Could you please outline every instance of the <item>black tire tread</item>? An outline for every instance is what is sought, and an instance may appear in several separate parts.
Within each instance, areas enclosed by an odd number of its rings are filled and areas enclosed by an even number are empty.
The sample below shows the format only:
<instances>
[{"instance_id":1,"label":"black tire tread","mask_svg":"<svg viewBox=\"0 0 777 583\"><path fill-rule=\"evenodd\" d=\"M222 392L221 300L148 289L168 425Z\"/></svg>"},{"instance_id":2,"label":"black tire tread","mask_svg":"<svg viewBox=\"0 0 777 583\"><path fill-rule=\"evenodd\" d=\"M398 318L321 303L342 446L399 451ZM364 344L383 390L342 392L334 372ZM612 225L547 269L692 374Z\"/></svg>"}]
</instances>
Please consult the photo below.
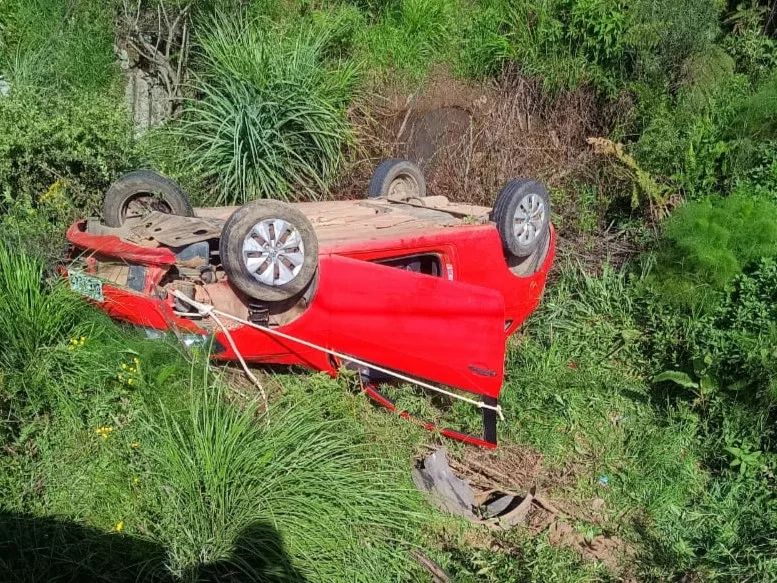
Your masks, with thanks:
<instances>
[{"instance_id":1,"label":"black tire tread","mask_svg":"<svg viewBox=\"0 0 777 583\"><path fill-rule=\"evenodd\" d=\"M121 227L123 222L122 215L122 209L129 199L137 194L146 192L160 193L175 215L193 217L194 212L186 194L177 183L153 170L139 170L123 175L110 186L104 198L102 211L104 223L110 227Z\"/></svg>"},{"instance_id":2,"label":"black tire tread","mask_svg":"<svg viewBox=\"0 0 777 583\"><path fill-rule=\"evenodd\" d=\"M378 198L387 196L390 185L397 177L403 174L411 174L419 186L419 198L426 196L426 182L423 174L419 167L408 160L395 158L384 160L378 165L373 173L368 189L368 198Z\"/></svg>"}]
</instances>

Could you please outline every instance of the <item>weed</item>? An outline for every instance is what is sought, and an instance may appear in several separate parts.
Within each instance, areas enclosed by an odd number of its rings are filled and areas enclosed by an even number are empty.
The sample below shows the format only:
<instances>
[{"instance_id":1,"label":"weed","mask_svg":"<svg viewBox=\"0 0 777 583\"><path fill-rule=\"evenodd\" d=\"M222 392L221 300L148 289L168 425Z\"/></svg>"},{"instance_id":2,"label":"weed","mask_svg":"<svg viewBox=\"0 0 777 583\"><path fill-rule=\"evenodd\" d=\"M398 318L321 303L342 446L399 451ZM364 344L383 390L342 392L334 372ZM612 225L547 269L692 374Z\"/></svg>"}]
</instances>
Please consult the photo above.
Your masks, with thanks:
<instances>
[{"instance_id":1,"label":"weed","mask_svg":"<svg viewBox=\"0 0 777 583\"><path fill-rule=\"evenodd\" d=\"M183 120L176 131L192 147L183 154L189 168L217 187L213 203L240 203L256 198L268 197L286 199L304 194L319 199L343 162L342 148L352 139L345 117L345 105L353 87L355 68L347 62L333 68L324 66L322 53L327 41L326 34L306 26L293 29L281 29L268 22L229 17L222 13L212 19L207 32L201 34L204 72L195 83L200 98L186 103Z\"/></svg>"},{"instance_id":2,"label":"weed","mask_svg":"<svg viewBox=\"0 0 777 583\"><path fill-rule=\"evenodd\" d=\"M714 292L721 291L746 265L763 257L777 256L777 206L767 201L759 201L739 194L719 201L702 201L689 203L677 210L666 224L667 244L660 255L654 276L659 285L656 289L668 299L686 304L701 303L705 298L705 289Z\"/></svg>"}]
</instances>

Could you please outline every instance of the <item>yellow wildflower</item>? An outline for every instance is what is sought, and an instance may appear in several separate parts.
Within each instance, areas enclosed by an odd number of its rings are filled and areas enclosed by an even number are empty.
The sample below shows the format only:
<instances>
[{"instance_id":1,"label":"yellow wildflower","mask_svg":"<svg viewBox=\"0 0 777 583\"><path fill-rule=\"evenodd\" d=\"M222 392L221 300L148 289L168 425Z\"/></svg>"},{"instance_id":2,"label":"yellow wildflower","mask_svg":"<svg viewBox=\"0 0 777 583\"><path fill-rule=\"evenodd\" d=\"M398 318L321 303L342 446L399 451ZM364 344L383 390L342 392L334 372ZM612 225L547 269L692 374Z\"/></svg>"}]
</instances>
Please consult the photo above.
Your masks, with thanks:
<instances>
[{"instance_id":1,"label":"yellow wildflower","mask_svg":"<svg viewBox=\"0 0 777 583\"><path fill-rule=\"evenodd\" d=\"M124 370L128 369L127 368L127 364L126 363L122 363L121 365L121 369Z\"/></svg>"},{"instance_id":2,"label":"yellow wildflower","mask_svg":"<svg viewBox=\"0 0 777 583\"><path fill-rule=\"evenodd\" d=\"M107 440L108 437L113 430L113 427L109 426L102 426L95 429L95 434L99 435L103 440Z\"/></svg>"},{"instance_id":3,"label":"yellow wildflower","mask_svg":"<svg viewBox=\"0 0 777 583\"><path fill-rule=\"evenodd\" d=\"M131 385L132 383L133 385L134 379L135 378L130 378L127 380L127 384Z\"/></svg>"},{"instance_id":4,"label":"yellow wildflower","mask_svg":"<svg viewBox=\"0 0 777 583\"><path fill-rule=\"evenodd\" d=\"M132 485L138 485L140 481L140 478L136 476L135 475L132 479Z\"/></svg>"},{"instance_id":5,"label":"yellow wildflower","mask_svg":"<svg viewBox=\"0 0 777 583\"><path fill-rule=\"evenodd\" d=\"M133 357L133 359L132 359L134 364L137 365L141 362L140 361L138 357Z\"/></svg>"},{"instance_id":6,"label":"yellow wildflower","mask_svg":"<svg viewBox=\"0 0 777 583\"><path fill-rule=\"evenodd\" d=\"M135 449L136 449L140 446L140 442L138 441L134 441L131 443L131 447Z\"/></svg>"},{"instance_id":7,"label":"yellow wildflower","mask_svg":"<svg viewBox=\"0 0 777 583\"><path fill-rule=\"evenodd\" d=\"M114 529L117 532L122 532L124 528L124 522L121 520L117 522Z\"/></svg>"}]
</instances>

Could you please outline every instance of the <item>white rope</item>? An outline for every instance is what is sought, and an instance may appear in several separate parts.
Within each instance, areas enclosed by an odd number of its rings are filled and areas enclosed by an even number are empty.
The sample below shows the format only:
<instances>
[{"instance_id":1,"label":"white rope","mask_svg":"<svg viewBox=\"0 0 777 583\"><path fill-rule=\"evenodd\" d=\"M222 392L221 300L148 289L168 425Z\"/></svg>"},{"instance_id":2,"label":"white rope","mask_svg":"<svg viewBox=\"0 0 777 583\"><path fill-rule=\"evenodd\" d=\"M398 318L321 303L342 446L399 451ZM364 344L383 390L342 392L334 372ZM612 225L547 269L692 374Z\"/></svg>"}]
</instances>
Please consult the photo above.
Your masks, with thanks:
<instances>
[{"instance_id":1,"label":"white rope","mask_svg":"<svg viewBox=\"0 0 777 583\"><path fill-rule=\"evenodd\" d=\"M198 313L204 317L211 317L224 333L232 349L236 355L246 375L258 389L264 405L265 412L269 411L269 406L267 396L261 383L251 371L243 357L239 351L228 329L215 313L217 312L212 306L196 302L181 293L177 290L171 290L173 295L178 298L189 303L197 309ZM221 313L228 317L230 315Z\"/></svg>"},{"instance_id":2,"label":"white rope","mask_svg":"<svg viewBox=\"0 0 777 583\"><path fill-rule=\"evenodd\" d=\"M427 383L345 354L315 344L292 336L274 329L256 324L233 315L217 310L212 306L200 303L184 295L173 288L170 293L194 307L201 315L213 317L225 333L232 348L249 377L258 384L254 377L250 372L229 333L222 323L215 316L216 314L242 324L247 325L273 335L289 340L334 356L342 360L370 368L393 377L468 403L482 409L494 410L499 416L500 420L504 421L504 416L500 405L491 405L446 390ZM267 400L262 389L263 397Z\"/></svg>"}]
</instances>

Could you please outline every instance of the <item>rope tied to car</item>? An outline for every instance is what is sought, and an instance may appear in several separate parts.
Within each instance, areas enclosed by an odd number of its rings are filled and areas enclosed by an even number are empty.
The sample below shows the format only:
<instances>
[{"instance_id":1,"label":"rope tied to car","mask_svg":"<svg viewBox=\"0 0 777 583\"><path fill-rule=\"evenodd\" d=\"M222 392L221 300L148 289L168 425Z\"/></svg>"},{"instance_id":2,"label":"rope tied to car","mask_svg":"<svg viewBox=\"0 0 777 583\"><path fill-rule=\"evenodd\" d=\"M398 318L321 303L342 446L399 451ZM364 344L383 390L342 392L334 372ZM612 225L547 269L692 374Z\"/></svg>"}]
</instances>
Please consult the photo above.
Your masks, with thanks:
<instances>
[{"instance_id":1,"label":"rope tied to car","mask_svg":"<svg viewBox=\"0 0 777 583\"><path fill-rule=\"evenodd\" d=\"M298 338L280 331L258 324L218 310L213 306L198 302L176 290L172 289L170 293L180 300L190 305L203 317L211 317L223 332L247 376L258 386L267 407L267 399L261 384L251 372L246 362L234 342L228 329L217 317L220 316L257 329L269 334L300 344L336 357L341 360L370 368L398 379L470 404L482 409L494 410L503 422L504 416L500 405L491 405L447 390L380 366Z\"/></svg>"},{"instance_id":2,"label":"rope tied to car","mask_svg":"<svg viewBox=\"0 0 777 583\"><path fill-rule=\"evenodd\" d=\"M177 290L170 290L175 297L188 303L194 307L201 316L211 318L223 332L249 380L257 387L263 402L265 412L269 411L269 404L267 396L262 384L251 371L242 355L239 351L227 327L219 318L214 307L210 305L199 303L186 296ZM229 316L228 314L220 313L224 316Z\"/></svg>"}]
</instances>

